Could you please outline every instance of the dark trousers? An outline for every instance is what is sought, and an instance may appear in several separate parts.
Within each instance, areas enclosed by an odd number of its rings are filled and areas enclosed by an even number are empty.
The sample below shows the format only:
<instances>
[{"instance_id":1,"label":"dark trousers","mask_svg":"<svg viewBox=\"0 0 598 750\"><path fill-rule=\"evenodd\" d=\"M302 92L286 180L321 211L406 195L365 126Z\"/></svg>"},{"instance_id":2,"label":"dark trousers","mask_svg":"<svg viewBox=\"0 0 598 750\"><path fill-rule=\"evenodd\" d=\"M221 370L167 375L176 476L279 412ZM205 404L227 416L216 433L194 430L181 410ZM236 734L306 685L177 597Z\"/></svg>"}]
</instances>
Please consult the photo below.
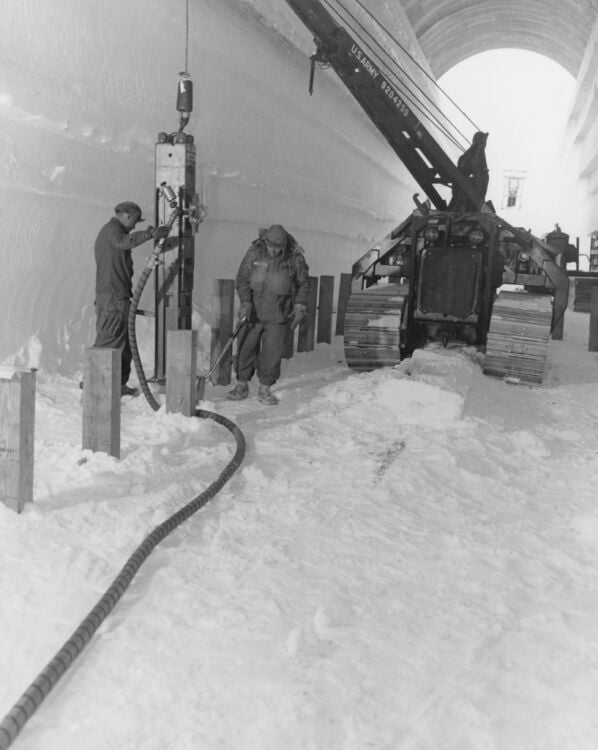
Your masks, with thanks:
<instances>
[{"instance_id":1,"label":"dark trousers","mask_svg":"<svg viewBox=\"0 0 598 750\"><path fill-rule=\"evenodd\" d=\"M236 374L239 381L248 382L256 371L260 384L270 386L277 382L280 376L281 364L288 327L288 323L269 322L265 323L257 321L244 326L239 343L236 364Z\"/></svg>"},{"instance_id":2,"label":"dark trousers","mask_svg":"<svg viewBox=\"0 0 598 750\"><path fill-rule=\"evenodd\" d=\"M117 300L113 299L103 304L96 300L96 339L93 347L108 348L121 348L121 384L125 385L130 377L132 356L128 334L128 319L130 304L130 300Z\"/></svg>"}]
</instances>

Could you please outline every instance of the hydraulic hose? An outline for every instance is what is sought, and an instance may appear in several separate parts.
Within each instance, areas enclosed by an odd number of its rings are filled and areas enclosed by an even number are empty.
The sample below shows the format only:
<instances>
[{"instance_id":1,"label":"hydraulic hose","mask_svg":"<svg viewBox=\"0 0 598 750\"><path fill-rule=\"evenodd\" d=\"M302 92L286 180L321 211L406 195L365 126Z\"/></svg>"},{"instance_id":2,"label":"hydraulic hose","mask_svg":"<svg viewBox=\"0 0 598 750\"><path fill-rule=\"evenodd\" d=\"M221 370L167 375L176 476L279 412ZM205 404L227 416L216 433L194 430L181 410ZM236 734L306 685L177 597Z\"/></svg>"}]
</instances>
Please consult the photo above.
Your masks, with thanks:
<instances>
[{"instance_id":1,"label":"hydraulic hose","mask_svg":"<svg viewBox=\"0 0 598 750\"><path fill-rule=\"evenodd\" d=\"M134 292L131 302L128 320L128 334L132 357L141 388L150 406L156 411L160 408L160 404L154 396L148 384L139 352L137 344L136 331L136 316L140 298L149 277L150 277L156 261L156 254L154 253L147 262L142 272Z\"/></svg>"},{"instance_id":2,"label":"hydraulic hose","mask_svg":"<svg viewBox=\"0 0 598 750\"><path fill-rule=\"evenodd\" d=\"M242 463L245 453L245 439L239 428L224 416L198 408L194 416L210 419L226 427L236 439L236 450L233 457L213 483L186 505L153 530L135 550L105 593L54 657L30 685L0 723L0 750L7 750L13 742L25 724L89 642L94 634L123 595L143 563L156 546L181 524L206 505L220 490Z\"/></svg>"},{"instance_id":3,"label":"hydraulic hose","mask_svg":"<svg viewBox=\"0 0 598 750\"><path fill-rule=\"evenodd\" d=\"M154 269L159 262L159 256L165 250L166 236L155 244L152 255L147 259L133 294L129 311L128 322L128 335L133 361L141 388L150 406L156 411L160 408L160 404L156 399L149 387L137 345L136 330L136 315L140 299L147 282ZM174 208L165 226L170 230L179 214L178 209Z\"/></svg>"}]
</instances>

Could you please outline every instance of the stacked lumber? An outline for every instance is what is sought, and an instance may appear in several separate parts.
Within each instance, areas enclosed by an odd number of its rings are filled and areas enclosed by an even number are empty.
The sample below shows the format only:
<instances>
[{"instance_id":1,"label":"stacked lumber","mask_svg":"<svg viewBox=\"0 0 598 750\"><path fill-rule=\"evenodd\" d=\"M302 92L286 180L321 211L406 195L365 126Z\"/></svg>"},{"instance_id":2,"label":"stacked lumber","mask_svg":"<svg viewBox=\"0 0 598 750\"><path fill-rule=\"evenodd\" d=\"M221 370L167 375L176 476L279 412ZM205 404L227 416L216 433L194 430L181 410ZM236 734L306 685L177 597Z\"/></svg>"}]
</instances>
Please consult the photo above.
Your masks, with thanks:
<instances>
[{"instance_id":1,"label":"stacked lumber","mask_svg":"<svg viewBox=\"0 0 598 750\"><path fill-rule=\"evenodd\" d=\"M352 293L347 304L344 323L344 348L347 364L352 370L367 371L386 366L394 366L400 362L400 353L399 346L401 318L405 296L405 289L393 284L387 284L369 288L363 291Z\"/></svg>"},{"instance_id":2,"label":"stacked lumber","mask_svg":"<svg viewBox=\"0 0 598 750\"><path fill-rule=\"evenodd\" d=\"M542 383L550 335L552 315L552 301L549 296L528 294L524 292L502 292L494 304L490 326L487 338L484 372L489 375L512 378L527 383Z\"/></svg>"}]
</instances>

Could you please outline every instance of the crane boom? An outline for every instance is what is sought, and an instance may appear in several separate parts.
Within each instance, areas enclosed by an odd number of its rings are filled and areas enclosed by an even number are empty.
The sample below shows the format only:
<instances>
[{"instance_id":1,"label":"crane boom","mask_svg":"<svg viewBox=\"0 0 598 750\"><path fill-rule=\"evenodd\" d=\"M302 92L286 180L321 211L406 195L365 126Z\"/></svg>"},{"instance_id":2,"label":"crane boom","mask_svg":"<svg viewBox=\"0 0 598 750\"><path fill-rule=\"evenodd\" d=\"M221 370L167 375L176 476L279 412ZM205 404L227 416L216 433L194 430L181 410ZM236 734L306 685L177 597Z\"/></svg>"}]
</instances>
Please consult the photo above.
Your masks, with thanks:
<instances>
[{"instance_id":1,"label":"crane boom","mask_svg":"<svg viewBox=\"0 0 598 750\"><path fill-rule=\"evenodd\" d=\"M346 29L339 25L319 0L287 0L288 4L308 29L313 33L317 51L312 58L312 81L313 77L313 67L317 62L330 65L396 153L435 207L440 210L446 210L448 206L446 201L437 190L437 185L443 185L453 189L457 187L465 197L472 210L479 210L484 203L485 197L451 159L419 119L392 82L388 74L358 42L353 39Z\"/></svg>"}]
</instances>

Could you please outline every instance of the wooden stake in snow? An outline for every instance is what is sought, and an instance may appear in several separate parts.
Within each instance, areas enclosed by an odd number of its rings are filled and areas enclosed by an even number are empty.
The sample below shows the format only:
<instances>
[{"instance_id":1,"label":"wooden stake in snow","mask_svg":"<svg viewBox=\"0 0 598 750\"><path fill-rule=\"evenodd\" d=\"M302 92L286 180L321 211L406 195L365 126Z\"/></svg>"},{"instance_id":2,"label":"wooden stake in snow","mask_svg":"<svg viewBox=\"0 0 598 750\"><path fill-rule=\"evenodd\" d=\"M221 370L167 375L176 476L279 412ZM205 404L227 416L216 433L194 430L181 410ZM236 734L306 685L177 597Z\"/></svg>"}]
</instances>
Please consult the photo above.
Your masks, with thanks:
<instances>
[{"instance_id":1,"label":"wooden stake in snow","mask_svg":"<svg viewBox=\"0 0 598 750\"><path fill-rule=\"evenodd\" d=\"M83 402L83 427L82 448L107 453L120 459L121 383L121 350L116 348L88 348L86 352L84 373Z\"/></svg>"},{"instance_id":2,"label":"wooden stake in snow","mask_svg":"<svg viewBox=\"0 0 598 750\"><path fill-rule=\"evenodd\" d=\"M33 493L34 445L36 374L35 370L21 368L3 367L0 370L0 500L11 509L20 513L27 502L31 502Z\"/></svg>"},{"instance_id":3,"label":"wooden stake in snow","mask_svg":"<svg viewBox=\"0 0 598 750\"><path fill-rule=\"evenodd\" d=\"M213 288L212 311L213 324L211 335L211 362L215 362L233 332L234 324L235 281L230 279L215 279ZM223 359L210 378L213 385L229 385L231 381L232 361L232 353L228 353Z\"/></svg>"},{"instance_id":4,"label":"wooden stake in snow","mask_svg":"<svg viewBox=\"0 0 598 750\"><path fill-rule=\"evenodd\" d=\"M169 330L167 334L167 343L166 398L165 402L166 412L180 413L189 417L194 415L196 407L197 353L197 345L198 335L196 330Z\"/></svg>"},{"instance_id":5,"label":"wooden stake in snow","mask_svg":"<svg viewBox=\"0 0 598 750\"><path fill-rule=\"evenodd\" d=\"M318 305L317 330L316 343L326 343L330 344L332 339L332 321L334 288L334 276L322 275L320 278L320 288Z\"/></svg>"}]
</instances>

